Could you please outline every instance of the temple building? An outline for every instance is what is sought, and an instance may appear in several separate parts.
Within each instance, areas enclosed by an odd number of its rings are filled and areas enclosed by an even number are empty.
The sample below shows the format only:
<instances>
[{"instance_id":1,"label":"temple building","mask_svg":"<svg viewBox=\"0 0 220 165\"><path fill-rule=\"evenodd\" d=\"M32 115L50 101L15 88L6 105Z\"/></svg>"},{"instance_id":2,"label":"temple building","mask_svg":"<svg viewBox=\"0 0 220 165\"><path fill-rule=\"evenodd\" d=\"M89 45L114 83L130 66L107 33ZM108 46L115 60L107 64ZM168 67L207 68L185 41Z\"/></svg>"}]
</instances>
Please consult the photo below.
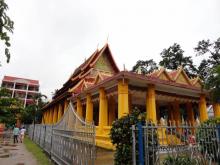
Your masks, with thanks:
<instances>
[{"instance_id":1,"label":"temple building","mask_svg":"<svg viewBox=\"0 0 220 165\"><path fill-rule=\"evenodd\" d=\"M61 89L58 90L52 101L43 108L44 113L42 122L46 124L53 124L59 121L63 114L70 100L71 100L78 115L80 116L89 122L93 121L96 126L96 145L105 148L112 149L113 147L109 137L109 134L111 127L113 121L130 113L134 107L138 107L141 111L146 112L147 119L148 119L156 123L162 117L168 121L174 121L177 123L183 120L187 121L190 123L195 123L195 119L198 118L202 122L208 119L207 106L209 102L208 91L204 90L203 91L201 79L197 78L190 79L180 66L177 70L169 71L163 68L146 75L127 71L120 71L115 62L108 44L107 44L101 49L96 51L82 64L77 68ZM220 105L214 105L214 112L215 116L220 116Z\"/></svg>"}]
</instances>

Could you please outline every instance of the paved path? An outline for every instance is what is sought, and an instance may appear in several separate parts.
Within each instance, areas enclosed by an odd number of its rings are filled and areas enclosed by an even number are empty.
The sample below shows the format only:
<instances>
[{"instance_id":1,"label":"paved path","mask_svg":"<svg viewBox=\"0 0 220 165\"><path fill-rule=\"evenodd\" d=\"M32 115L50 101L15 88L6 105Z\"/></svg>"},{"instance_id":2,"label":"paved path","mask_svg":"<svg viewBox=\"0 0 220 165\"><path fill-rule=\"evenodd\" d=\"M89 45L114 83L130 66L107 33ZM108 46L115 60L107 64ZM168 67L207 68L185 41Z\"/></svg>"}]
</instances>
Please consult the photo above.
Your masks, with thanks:
<instances>
[{"instance_id":1,"label":"paved path","mask_svg":"<svg viewBox=\"0 0 220 165\"><path fill-rule=\"evenodd\" d=\"M95 161L95 165L114 165L114 151L107 150L100 148L96 148L96 153L97 153L96 157L97 156Z\"/></svg>"},{"instance_id":2,"label":"paved path","mask_svg":"<svg viewBox=\"0 0 220 165\"><path fill-rule=\"evenodd\" d=\"M11 141L6 143L1 141L0 146L0 165L37 165L37 162L33 155L29 152L28 152L23 143L19 143L14 145Z\"/></svg>"}]
</instances>

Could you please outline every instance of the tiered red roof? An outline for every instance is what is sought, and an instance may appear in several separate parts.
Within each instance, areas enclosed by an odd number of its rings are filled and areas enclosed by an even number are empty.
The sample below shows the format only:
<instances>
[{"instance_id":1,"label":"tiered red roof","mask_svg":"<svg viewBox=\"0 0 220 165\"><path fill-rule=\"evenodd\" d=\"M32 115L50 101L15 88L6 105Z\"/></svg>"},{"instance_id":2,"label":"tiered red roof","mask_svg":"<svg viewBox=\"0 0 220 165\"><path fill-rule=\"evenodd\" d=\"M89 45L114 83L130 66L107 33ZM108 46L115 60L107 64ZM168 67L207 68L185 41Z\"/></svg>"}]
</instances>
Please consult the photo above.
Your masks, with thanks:
<instances>
[{"instance_id":1,"label":"tiered red roof","mask_svg":"<svg viewBox=\"0 0 220 165\"><path fill-rule=\"evenodd\" d=\"M114 60L108 44L105 44L104 47L99 50L98 49L82 64L77 68L75 70L66 83L64 83L63 87L57 91L55 97L54 95L53 100L50 104L50 105L61 99L71 96L72 93L79 93L86 88L90 87L96 84L97 78L98 75L101 81L102 80L103 80L114 75L115 74L119 72L119 70ZM108 61L110 62L111 66L113 69L113 73L106 73L103 71L99 70L95 68L94 67L99 58L103 55L104 52L108 57ZM96 71L96 75L92 75L91 73L92 71Z\"/></svg>"}]
</instances>

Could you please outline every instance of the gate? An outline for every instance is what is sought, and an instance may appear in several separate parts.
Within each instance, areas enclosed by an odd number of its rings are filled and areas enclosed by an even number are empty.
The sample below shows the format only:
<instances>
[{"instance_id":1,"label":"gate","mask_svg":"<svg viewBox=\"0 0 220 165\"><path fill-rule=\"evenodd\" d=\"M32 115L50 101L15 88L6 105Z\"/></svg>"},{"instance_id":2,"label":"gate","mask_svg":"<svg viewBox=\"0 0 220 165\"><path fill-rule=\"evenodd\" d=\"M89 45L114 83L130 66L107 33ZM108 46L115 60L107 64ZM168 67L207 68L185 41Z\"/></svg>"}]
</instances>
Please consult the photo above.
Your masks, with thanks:
<instances>
[{"instance_id":1,"label":"gate","mask_svg":"<svg viewBox=\"0 0 220 165\"><path fill-rule=\"evenodd\" d=\"M55 162L60 165L94 165L95 155L95 127L93 123L87 123L77 115L75 111L71 102L68 107L63 116L57 124L53 125L46 125L40 124L30 125L28 128L28 133L31 139L35 142L48 153Z\"/></svg>"},{"instance_id":2,"label":"gate","mask_svg":"<svg viewBox=\"0 0 220 165\"><path fill-rule=\"evenodd\" d=\"M207 125L203 124L199 126L194 126L186 123L180 124L170 123L168 124L160 124L156 125L151 123L147 123L143 126L132 126L133 151L132 153L133 165L164 165L187 164L198 165L202 164L207 165L220 165L220 143L219 128L215 125Z\"/></svg>"}]
</instances>

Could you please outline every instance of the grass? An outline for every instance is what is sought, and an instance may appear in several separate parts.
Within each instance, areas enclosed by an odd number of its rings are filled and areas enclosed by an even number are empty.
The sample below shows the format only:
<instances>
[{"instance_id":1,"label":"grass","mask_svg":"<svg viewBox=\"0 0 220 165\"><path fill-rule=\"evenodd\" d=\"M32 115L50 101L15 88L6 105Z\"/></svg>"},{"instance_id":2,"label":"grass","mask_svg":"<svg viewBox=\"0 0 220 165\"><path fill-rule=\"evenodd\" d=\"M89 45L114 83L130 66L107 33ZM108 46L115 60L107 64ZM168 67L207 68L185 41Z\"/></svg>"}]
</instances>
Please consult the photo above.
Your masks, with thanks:
<instances>
[{"instance_id":1,"label":"grass","mask_svg":"<svg viewBox=\"0 0 220 165\"><path fill-rule=\"evenodd\" d=\"M27 137L25 137L24 142L25 146L27 149L27 150L31 152L37 160L38 164L41 165L52 165L51 161L50 160L40 147L32 141Z\"/></svg>"}]
</instances>

